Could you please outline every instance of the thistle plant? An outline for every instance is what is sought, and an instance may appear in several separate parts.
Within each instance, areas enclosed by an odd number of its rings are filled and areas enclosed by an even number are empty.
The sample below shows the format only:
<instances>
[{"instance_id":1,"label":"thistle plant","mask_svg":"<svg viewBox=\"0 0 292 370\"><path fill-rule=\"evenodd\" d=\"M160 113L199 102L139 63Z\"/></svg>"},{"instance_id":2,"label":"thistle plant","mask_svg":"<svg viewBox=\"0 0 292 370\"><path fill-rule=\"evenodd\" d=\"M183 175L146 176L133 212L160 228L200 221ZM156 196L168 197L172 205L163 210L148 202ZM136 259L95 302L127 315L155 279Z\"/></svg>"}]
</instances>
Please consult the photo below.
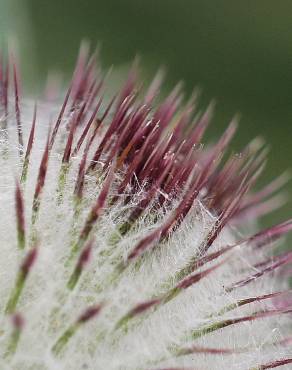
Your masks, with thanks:
<instances>
[{"instance_id":1,"label":"thistle plant","mask_svg":"<svg viewBox=\"0 0 292 370\"><path fill-rule=\"evenodd\" d=\"M259 218L281 205L282 199L278 192L288 179L286 173L259 190L253 188L265 165L267 150L262 140L256 138L237 155L232 152L231 141L238 125L234 119L216 142L206 145L203 137L213 113L212 103L204 113L196 110L196 95L186 100L179 85L164 99L159 94L161 75L157 76L148 88L139 83L135 65L131 70L122 88L110 98L105 77L97 68L95 56L90 57L82 47L72 80L62 102L49 92L36 103L20 97L20 77L16 62L10 58L0 61L1 140L0 145L0 242L0 295L0 368L13 370L84 369L156 370L161 369L244 369L257 370L292 366L291 333L292 299L286 277L292 258L292 252L282 252L275 248L292 228L292 219L261 231L257 230Z\"/></svg>"}]
</instances>

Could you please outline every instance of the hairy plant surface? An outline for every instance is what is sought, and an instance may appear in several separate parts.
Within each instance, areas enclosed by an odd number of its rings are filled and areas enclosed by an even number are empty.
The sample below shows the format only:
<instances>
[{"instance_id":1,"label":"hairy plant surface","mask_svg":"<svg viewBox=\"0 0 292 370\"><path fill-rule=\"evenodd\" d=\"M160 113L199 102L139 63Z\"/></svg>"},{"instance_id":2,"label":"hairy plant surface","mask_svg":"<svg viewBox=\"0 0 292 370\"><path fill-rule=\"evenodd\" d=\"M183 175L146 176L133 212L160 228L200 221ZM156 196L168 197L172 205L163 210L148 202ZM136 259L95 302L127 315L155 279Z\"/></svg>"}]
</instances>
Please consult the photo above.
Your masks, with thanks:
<instances>
[{"instance_id":1,"label":"hairy plant surface","mask_svg":"<svg viewBox=\"0 0 292 370\"><path fill-rule=\"evenodd\" d=\"M259 217L280 206L283 199L277 193L287 180L285 173L261 190L252 190L266 162L266 149L261 139L255 139L236 156L230 149L230 143L236 130L236 122L232 121L220 138L212 144L203 145L203 138L212 114L212 105L203 113L197 113L195 96L185 102L179 85L165 99L159 98L160 74L146 90L138 83L134 66L122 89L111 98L105 98L106 80L96 68L95 57L88 58L86 49L82 47L72 80L61 106L53 88L49 88L37 104L20 98L19 72L14 61L1 62L0 81L1 133L0 140L0 319L0 368L13 370L82 369L152 370L157 369L266 369L280 367L289 369L292 365L291 328L292 299L284 275L289 274L292 252L273 253L273 247L292 227L292 220L287 221L259 232L255 230Z\"/></svg>"}]
</instances>

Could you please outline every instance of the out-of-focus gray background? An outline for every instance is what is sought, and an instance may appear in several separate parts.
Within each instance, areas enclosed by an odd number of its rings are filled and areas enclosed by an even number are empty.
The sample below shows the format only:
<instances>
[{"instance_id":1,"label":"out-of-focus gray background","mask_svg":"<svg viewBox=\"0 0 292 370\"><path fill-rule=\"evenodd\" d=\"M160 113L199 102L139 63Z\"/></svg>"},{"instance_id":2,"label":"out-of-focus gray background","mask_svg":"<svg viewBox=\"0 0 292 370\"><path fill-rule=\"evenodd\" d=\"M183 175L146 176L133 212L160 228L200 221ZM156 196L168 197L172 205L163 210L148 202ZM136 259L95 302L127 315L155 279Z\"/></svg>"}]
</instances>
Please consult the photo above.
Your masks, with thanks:
<instances>
[{"instance_id":1,"label":"out-of-focus gray background","mask_svg":"<svg viewBox=\"0 0 292 370\"><path fill-rule=\"evenodd\" d=\"M101 44L101 59L104 66L112 65L117 66L130 62L137 54L141 56L142 64L146 76L150 76L161 64L167 68L167 89L181 79L185 82L185 89L189 94L195 86L200 86L203 92L201 101L203 106L212 98L217 99L217 111L212 127L209 131L211 138L223 129L234 114L240 112L242 116L240 129L233 146L238 150L249 140L255 136L262 134L271 147L270 159L263 180L267 182L287 168L292 168L292 16L292 2L288 0L243 1L225 0L74 0L0 0L0 31L4 42L8 35L18 39L23 66L24 78L29 89L39 85L45 78L48 69L57 69L71 73L80 42L84 37L91 41L93 46ZM289 202L283 209L267 219L269 223L292 215L292 202ZM287 187L292 199L291 183Z\"/></svg>"}]
</instances>

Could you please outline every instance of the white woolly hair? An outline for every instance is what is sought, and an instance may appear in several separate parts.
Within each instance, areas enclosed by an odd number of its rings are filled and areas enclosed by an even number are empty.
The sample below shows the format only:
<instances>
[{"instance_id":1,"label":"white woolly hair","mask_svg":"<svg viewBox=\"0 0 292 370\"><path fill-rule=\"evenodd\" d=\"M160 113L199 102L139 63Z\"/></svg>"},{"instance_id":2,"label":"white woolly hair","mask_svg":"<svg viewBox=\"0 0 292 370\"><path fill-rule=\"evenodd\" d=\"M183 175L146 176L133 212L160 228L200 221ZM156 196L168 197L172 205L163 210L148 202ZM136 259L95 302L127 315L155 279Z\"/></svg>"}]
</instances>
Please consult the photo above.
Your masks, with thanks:
<instances>
[{"instance_id":1,"label":"white woolly hair","mask_svg":"<svg viewBox=\"0 0 292 370\"><path fill-rule=\"evenodd\" d=\"M257 226L258 215L270 208L268 203L256 202L254 194L247 192L253 180L247 171L235 188L229 187L242 172L227 172L228 165L213 169L186 213L178 216L167 234L162 237L163 226L174 216L193 182L193 170L176 191L167 192L161 182L133 224L124 233L119 226L127 224L130 215L150 193L153 181L151 174L141 182L137 172L120 194L118 187L142 146L129 161L119 162L123 152L117 150L107 164L108 155L124 133L112 133L111 142L95 163L91 161L118 111L135 94L131 89L110 112L89 147L88 143L98 119L93 122L78 152L72 153L93 110L89 103L88 81L84 92L77 97L76 90L87 72L91 82L94 77L90 75L82 53L72 83L70 101L74 101L69 110L68 103L51 146L47 148L47 141L52 139L60 105L45 101L38 104L33 143L29 155L25 156L35 104L28 99L19 103L17 77L7 110L3 109L0 149L0 318L0 369L19 370L91 369L98 370L211 369L244 369L291 368L291 330L290 319L292 307L287 283L276 276L275 271L290 262L292 256L288 253L272 257L270 243L291 229L291 223L287 222L250 237L245 235ZM80 175L80 163L85 159L86 166L94 163L94 168L85 172L83 194L76 200L75 187ZM248 179L246 195L234 212L224 213L223 206L232 205ZM99 198L101 206L96 212L97 217L90 224L89 231L84 234L84 226L94 213L93 208ZM258 159L231 156L231 160L240 161L244 170ZM132 117L145 104L153 104L152 98L141 105L129 104L127 114ZM68 162L63 160L64 149L73 130L72 148ZM196 148L205 164L214 146ZM171 114L166 130L173 132L179 111ZM179 167L188 162L188 153L180 152ZM122 125L130 127L128 143L135 135L129 119ZM152 151L160 149L167 135L165 131ZM72 130L85 100L87 106L76 127ZM147 113L148 124L156 117L152 107ZM143 247L129 259L130 254L142 240ZM87 248L88 254L82 265L79 255ZM98 118L105 112L107 105L102 102ZM47 168L41 165L48 148ZM214 181L219 172L224 179ZM222 214L227 214L227 222L222 222ZM40 191L36 198L36 187L39 183ZM247 202L253 198L256 208ZM21 178L25 165L28 172ZM220 195L215 206L215 193ZM100 196L104 190L105 200ZM147 242L149 235L155 236ZM23 149L19 134L24 142Z\"/></svg>"}]
</instances>

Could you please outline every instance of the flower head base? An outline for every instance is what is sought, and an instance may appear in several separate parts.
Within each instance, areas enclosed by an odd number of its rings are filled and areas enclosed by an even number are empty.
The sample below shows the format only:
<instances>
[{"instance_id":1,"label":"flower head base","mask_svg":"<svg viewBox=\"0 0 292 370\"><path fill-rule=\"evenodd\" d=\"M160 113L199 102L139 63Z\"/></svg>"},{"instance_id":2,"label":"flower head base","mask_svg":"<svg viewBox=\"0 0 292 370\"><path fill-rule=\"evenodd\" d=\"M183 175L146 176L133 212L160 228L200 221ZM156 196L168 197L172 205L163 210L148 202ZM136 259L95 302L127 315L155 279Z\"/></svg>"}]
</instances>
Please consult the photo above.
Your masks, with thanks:
<instances>
[{"instance_id":1,"label":"flower head base","mask_svg":"<svg viewBox=\"0 0 292 370\"><path fill-rule=\"evenodd\" d=\"M292 252L286 252L272 257L270 245L292 229L291 220L252 235L243 235L242 223L256 224L259 216L280 205L281 199L275 194L288 178L285 174L258 192L251 191L265 164L266 152L261 140L256 140L244 148L240 157L229 153L229 144L237 129L233 120L216 144L204 147L201 143L212 114L212 104L203 115L195 113L195 97L183 104L179 86L162 103L157 104L160 76L156 78L144 95L138 86L135 67L131 72L122 90L112 99L103 99L105 84L103 76L95 72L95 58L88 59L86 50L82 48L73 78L61 107L54 102L45 100L36 107L28 101L20 101L18 72L14 62L1 64L0 73L1 134L0 149L0 212L1 324L0 369L199 369L265 369L292 365L288 319L292 312L291 292L274 274L292 262Z\"/></svg>"}]
</instances>

